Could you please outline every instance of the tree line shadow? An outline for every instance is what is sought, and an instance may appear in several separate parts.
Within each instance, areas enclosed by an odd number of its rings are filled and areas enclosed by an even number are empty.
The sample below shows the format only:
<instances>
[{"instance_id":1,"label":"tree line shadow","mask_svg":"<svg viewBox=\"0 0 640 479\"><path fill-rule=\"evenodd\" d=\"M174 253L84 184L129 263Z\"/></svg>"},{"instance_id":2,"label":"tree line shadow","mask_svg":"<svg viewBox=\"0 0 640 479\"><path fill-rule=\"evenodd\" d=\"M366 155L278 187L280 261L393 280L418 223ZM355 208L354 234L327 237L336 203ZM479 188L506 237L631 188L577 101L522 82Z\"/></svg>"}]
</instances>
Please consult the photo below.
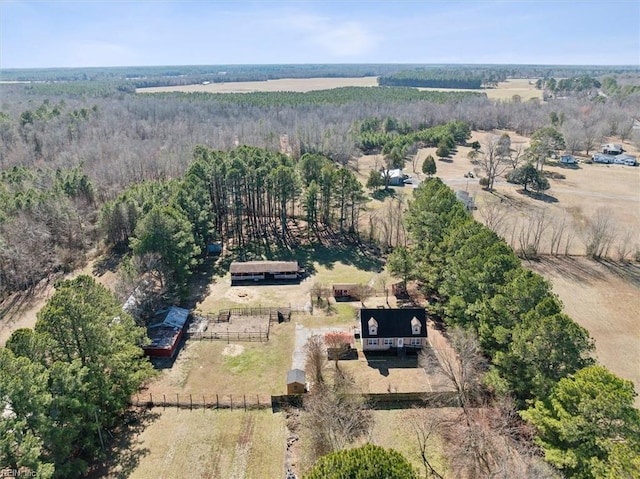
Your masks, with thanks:
<instances>
[{"instance_id":1,"label":"tree line shadow","mask_svg":"<svg viewBox=\"0 0 640 479\"><path fill-rule=\"evenodd\" d=\"M105 431L104 437L106 445L104 457L94 462L85 476L90 479L109 477L116 479L126 479L136 470L140 463L141 459L149 455L151 451L148 447L142 447L142 442L139 438L140 434L151 424L159 418L160 414L146 408L130 408L123 416L121 424L115 431Z\"/></svg>"}]
</instances>

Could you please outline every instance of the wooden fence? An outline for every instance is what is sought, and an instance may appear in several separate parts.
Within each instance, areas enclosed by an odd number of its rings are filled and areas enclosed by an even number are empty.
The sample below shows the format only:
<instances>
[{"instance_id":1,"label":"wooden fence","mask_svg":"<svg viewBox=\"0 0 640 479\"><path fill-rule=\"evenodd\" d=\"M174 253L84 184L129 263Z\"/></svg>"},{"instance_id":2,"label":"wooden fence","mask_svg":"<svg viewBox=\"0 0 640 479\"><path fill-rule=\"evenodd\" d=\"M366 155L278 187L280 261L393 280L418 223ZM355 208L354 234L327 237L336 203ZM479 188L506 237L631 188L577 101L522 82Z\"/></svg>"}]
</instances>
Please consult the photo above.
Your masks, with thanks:
<instances>
[{"instance_id":1,"label":"wooden fence","mask_svg":"<svg viewBox=\"0 0 640 479\"><path fill-rule=\"evenodd\" d=\"M212 331L196 332L188 332L186 336L187 340L193 340L226 341L227 343L234 342L269 342L269 326L266 331L248 332L216 332Z\"/></svg>"},{"instance_id":2,"label":"wooden fence","mask_svg":"<svg viewBox=\"0 0 640 479\"><path fill-rule=\"evenodd\" d=\"M214 409L245 410L268 409L272 408L271 397L262 395L244 394L207 395L185 394L176 393L170 394L150 394L138 395L132 400L132 405L139 407L155 408L160 407L166 408L171 407L182 409Z\"/></svg>"},{"instance_id":3,"label":"wooden fence","mask_svg":"<svg viewBox=\"0 0 640 479\"><path fill-rule=\"evenodd\" d=\"M459 407L458 395L453 391L444 391L442 392L418 392L396 393L371 393L357 394L356 396L364 399L367 408L375 410L402 409L408 409L415 406L419 406L432 408L441 407ZM271 401L274 412L284 407L301 407L304 400L304 395L282 395L278 396L271 396Z\"/></svg>"},{"instance_id":4,"label":"wooden fence","mask_svg":"<svg viewBox=\"0 0 640 479\"><path fill-rule=\"evenodd\" d=\"M213 409L246 410L271 409L275 412L285 407L302 407L305 395L279 395L267 396L256 394L229 394L221 395L217 394L201 395L180 393L164 394L148 394L136 395L131 404L137 407L155 408L160 407L173 407L181 409ZM406 409L416 406L435 408L436 407L455 407L459 406L456 393L452 391L440 392L378 393L360 394L356 395L366 400L366 407L373 410Z\"/></svg>"}]
</instances>

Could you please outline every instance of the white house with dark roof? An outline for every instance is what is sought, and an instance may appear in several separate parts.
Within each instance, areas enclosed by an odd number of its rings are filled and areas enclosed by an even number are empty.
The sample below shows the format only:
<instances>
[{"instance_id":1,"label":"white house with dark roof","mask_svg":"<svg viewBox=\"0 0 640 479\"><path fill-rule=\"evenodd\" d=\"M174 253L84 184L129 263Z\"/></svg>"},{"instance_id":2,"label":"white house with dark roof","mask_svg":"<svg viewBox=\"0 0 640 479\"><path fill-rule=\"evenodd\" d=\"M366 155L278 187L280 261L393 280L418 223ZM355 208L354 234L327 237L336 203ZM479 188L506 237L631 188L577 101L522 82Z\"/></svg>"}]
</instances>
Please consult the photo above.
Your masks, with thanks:
<instances>
[{"instance_id":1,"label":"white house with dark roof","mask_svg":"<svg viewBox=\"0 0 640 479\"><path fill-rule=\"evenodd\" d=\"M624 150L621 144L612 143L608 143L606 144L602 144L601 146L603 155L604 154L613 155L617 155L621 154Z\"/></svg>"},{"instance_id":2,"label":"white house with dark roof","mask_svg":"<svg viewBox=\"0 0 640 479\"><path fill-rule=\"evenodd\" d=\"M426 320L426 310L422 308L397 308L393 309L371 308L362 308L360 312L361 338L363 351L381 351L401 348L414 349L422 349L426 344L427 333Z\"/></svg>"}]
</instances>

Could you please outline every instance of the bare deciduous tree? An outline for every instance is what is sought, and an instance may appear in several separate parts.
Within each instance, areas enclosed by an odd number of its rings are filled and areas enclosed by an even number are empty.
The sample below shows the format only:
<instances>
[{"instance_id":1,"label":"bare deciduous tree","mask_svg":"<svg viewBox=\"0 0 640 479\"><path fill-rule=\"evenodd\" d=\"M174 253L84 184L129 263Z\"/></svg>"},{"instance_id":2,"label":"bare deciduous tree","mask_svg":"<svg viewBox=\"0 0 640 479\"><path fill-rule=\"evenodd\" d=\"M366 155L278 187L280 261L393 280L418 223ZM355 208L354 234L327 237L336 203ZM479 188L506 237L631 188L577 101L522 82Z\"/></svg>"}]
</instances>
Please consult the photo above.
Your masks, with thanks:
<instances>
[{"instance_id":1,"label":"bare deciduous tree","mask_svg":"<svg viewBox=\"0 0 640 479\"><path fill-rule=\"evenodd\" d=\"M321 335L312 335L307 341L305 348L305 369L306 373L310 379L312 390L322 385L324 381L323 373L327 359L327 354L325 344Z\"/></svg>"},{"instance_id":2,"label":"bare deciduous tree","mask_svg":"<svg viewBox=\"0 0 640 479\"><path fill-rule=\"evenodd\" d=\"M373 417L362 396L358 394L354 378L350 374L343 372L339 374L335 374L332 382L326 381L319 387L314 388L304 399L304 408L303 423L310 441L310 459L313 463L318 456L343 449L358 439L368 435L373 425Z\"/></svg>"},{"instance_id":3,"label":"bare deciduous tree","mask_svg":"<svg viewBox=\"0 0 640 479\"><path fill-rule=\"evenodd\" d=\"M518 250L520 255L527 259L534 259L538 257L540 253L540 246L543 235L549 224L545 209L541 208L534 211L526 218L525 223L520 230L519 237L519 246Z\"/></svg>"},{"instance_id":4,"label":"bare deciduous tree","mask_svg":"<svg viewBox=\"0 0 640 479\"><path fill-rule=\"evenodd\" d=\"M347 332L341 331L332 331L334 332L329 332L324 335L324 343L326 344L327 350L331 355L335 362L335 368L338 373L343 374L339 367L339 359L350 350L352 341L353 335Z\"/></svg>"},{"instance_id":5,"label":"bare deciduous tree","mask_svg":"<svg viewBox=\"0 0 640 479\"><path fill-rule=\"evenodd\" d=\"M478 211L485 225L499 236L503 237L506 229L506 222L509 216L509 210L502 199L494 198L489 198L480 207Z\"/></svg>"},{"instance_id":6,"label":"bare deciduous tree","mask_svg":"<svg viewBox=\"0 0 640 479\"><path fill-rule=\"evenodd\" d=\"M618 237L618 243L616 247L616 251L619 262L626 262L631 252L638 248L637 242L635 242L636 238L638 237L635 229L631 227L627 227Z\"/></svg>"},{"instance_id":7,"label":"bare deciduous tree","mask_svg":"<svg viewBox=\"0 0 640 479\"><path fill-rule=\"evenodd\" d=\"M433 444L439 437L441 428L445 422L440 412L424 408L414 408L407 411L404 415L406 422L410 425L415 437L419 456L425 470L425 478L432 477L439 479L444 479L444 476L435 468L432 453Z\"/></svg>"},{"instance_id":8,"label":"bare deciduous tree","mask_svg":"<svg viewBox=\"0 0 640 479\"><path fill-rule=\"evenodd\" d=\"M599 208L593 216L587 219L586 227L584 233L584 238L586 249L586 255L597 260L607 256L610 247L614 237L614 226L609 212L604 208Z\"/></svg>"},{"instance_id":9,"label":"bare deciduous tree","mask_svg":"<svg viewBox=\"0 0 640 479\"><path fill-rule=\"evenodd\" d=\"M483 146L483 150L480 156L480 164L484 170L488 180L487 190L491 192L496 178L504 173L510 166L509 158L511 157L511 141L508 133L501 136L492 136L487 140Z\"/></svg>"}]
</instances>

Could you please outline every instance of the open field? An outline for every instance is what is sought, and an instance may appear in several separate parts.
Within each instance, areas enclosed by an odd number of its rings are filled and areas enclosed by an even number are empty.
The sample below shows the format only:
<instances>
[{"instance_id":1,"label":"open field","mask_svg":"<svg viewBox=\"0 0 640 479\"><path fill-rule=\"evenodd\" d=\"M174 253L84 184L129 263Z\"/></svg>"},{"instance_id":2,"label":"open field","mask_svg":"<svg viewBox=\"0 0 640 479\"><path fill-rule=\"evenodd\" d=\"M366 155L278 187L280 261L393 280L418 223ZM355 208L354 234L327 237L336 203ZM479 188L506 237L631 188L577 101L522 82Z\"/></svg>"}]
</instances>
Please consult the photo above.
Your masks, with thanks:
<instances>
[{"instance_id":1,"label":"open field","mask_svg":"<svg viewBox=\"0 0 640 479\"><path fill-rule=\"evenodd\" d=\"M504 82L499 82L497 88L484 88L479 90L473 89L450 89L428 88L419 88L420 90L433 91L460 91L481 92L486 94L489 99L504 101L511 101L515 95L518 95L522 101L528 101L532 99L543 100L543 91L535 88L536 79L509 79Z\"/></svg>"},{"instance_id":2,"label":"open field","mask_svg":"<svg viewBox=\"0 0 640 479\"><path fill-rule=\"evenodd\" d=\"M168 479L190 477L204 478L257 479L282 477L285 442L285 428L282 414L273 414L270 410L256 411L177 410L168 408L138 436L135 448L141 452L138 465L128 477L132 479Z\"/></svg>"},{"instance_id":3,"label":"open field","mask_svg":"<svg viewBox=\"0 0 640 479\"><path fill-rule=\"evenodd\" d=\"M245 82L216 83L174 86L138 88L136 92L141 93L182 92L235 93L288 91L289 92L304 92L352 86L359 87L377 87L377 77L354 77L352 78L323 78L285 79ZM523 102L534 98L542 101L542 91L535 88L535 79L509 79L504 82L500 82L496 88L489 88L476 90L458 89L420 88L420 90L435 91L467 91L484 93L491 99L505 101L511 101L515 94L519 96Z\"/></svg>"},{"instance_id":4,"label":"open field","mask_svg":"<svg viewBox=\"0 0 640 479\"><path fill-rule=\"evenodd\" d=\"M566 215L573 236L568 249L570 255L585 255L585 229L587 222L599 212L604 211L609 219L611 231L615 232L609 253L615 257L621 240L630 244L630 254L640 249L638 232L640 228L640 167L579 163L576 168L563 167L558 164L548 164L544 168L549 174L550 188L542 199L522 194L521 186L508 183L501 177L496 180L493 193L488 193L480 187L478 182L483 173L479 164L475 164L467 157L471 148L462 146L446 161L436 161L437 175L454 190L467 190L480 209L473 212L478 221L484 221L482 209L489 203L500 203L499 208L505 216L502 226L502 236L517 248L517 232L535 212L544 212L547 223L554 219L558 220ZM418 151L414 169L412 162L407 162L405 172L420 182L424 179L421 169L423 161L429 154L435 157L435 148L426 148ZM383 164L380 155L368 155L359 159L359 179L365 183L370 170ZM492 135L501 135L504 131L474 132L470 141L478 141L482 144ZM508 131L511 137L513 149L519 145L528 146L528 139ZM411 185L395 188L396 196L410 199L412 192ZM549 237L552 229L547 228L540 249L541 254L549 253ZM638 155L638 150L629 142L623 142L625 149L630 155ZM474 173L474 178L464 178L468 172ZM377 202L371 208L379 208L381 203ZM514 225L516 234L514 239Z\"/></svg>"},{"instance_id":5,"label":"open field","mask_svg":"<svg viewBox=\"0 0 640 479\"><path fill-rule=\"evenodd\" d=\"M596 356L599 362L621 377L633 381L636 387L636 391L640 393L640 267L636 264L621 265L606 262L600 263L583 258L559 258L545 257L539 262L527 262L526 266L552 281L554 291L563 302L565 312L575 321L589 331L596 343ZM640 408L640 397L636 397L635 406Z\"/></svg>"},{"instance_id":6,"label":"open field","mask_svg":"<svg viewBox=\"0 0 640 479\"><path fill-rule=\"evenodd\" d=\"M136 92L141 93L180 92L236 93L261 92L277 92L281 91L296 92L305 92L317 90L323 90L349 86L364 87L377 86L377 77L356 77L352 78L317 78L295 79L282 79L261 81L243 82L217 83L178 86L138 88Z\"/></svg>"}]
</instances>

